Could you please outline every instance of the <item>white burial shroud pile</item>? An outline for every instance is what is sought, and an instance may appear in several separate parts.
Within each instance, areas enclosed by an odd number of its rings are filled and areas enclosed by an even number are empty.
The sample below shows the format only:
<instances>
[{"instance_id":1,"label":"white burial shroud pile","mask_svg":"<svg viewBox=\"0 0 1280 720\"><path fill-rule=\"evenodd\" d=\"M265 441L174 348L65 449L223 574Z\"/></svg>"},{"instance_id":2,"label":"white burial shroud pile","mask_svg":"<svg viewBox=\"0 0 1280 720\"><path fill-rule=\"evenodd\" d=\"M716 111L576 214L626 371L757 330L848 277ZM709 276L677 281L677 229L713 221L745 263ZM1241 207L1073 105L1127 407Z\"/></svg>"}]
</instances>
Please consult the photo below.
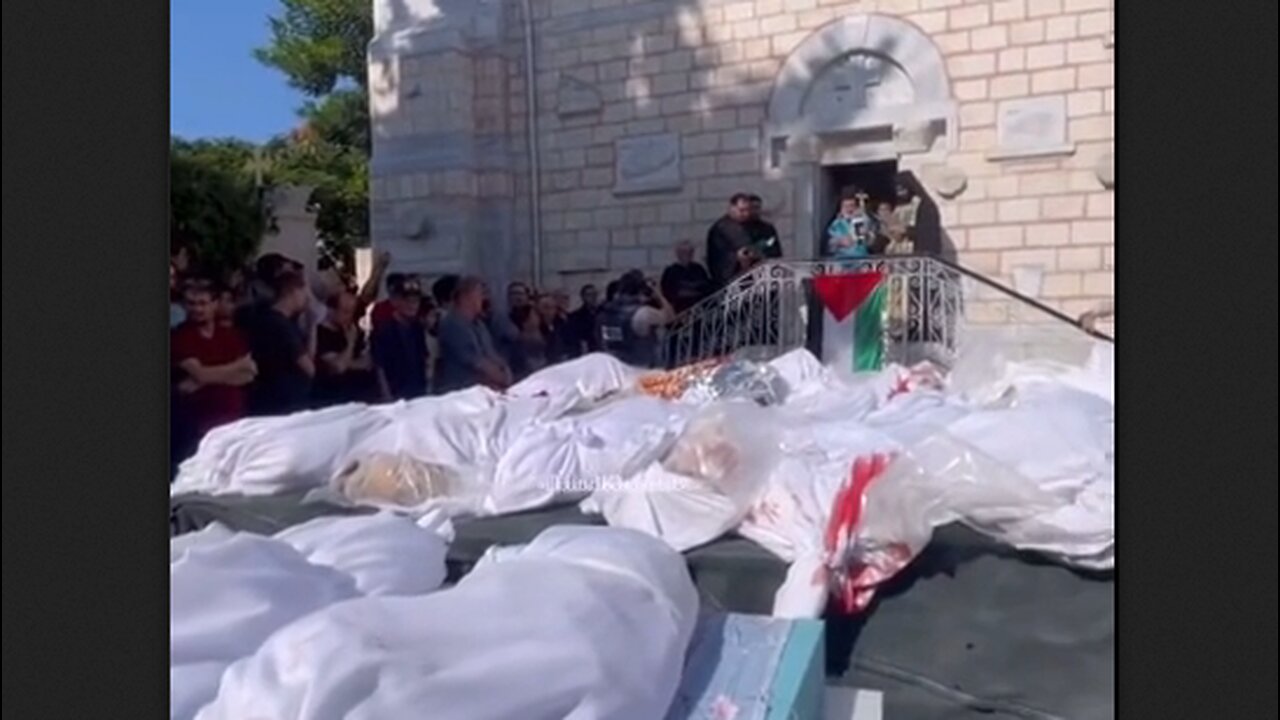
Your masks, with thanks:
<instances>
[{"instance_id":1,"label":"white burial shroud pile","mask_svg":"<svg viewBox=\"0 0 1280 720\"><path fill-rule=\"evenodd\" d=\"M443 541L404 518L384 515L318 521L269 539L215 530L173 545L171 564L171 717L176 719L235 720L260 717L305 720L393 720L422 717L464 720L527 718L534 720L648 720L664 716L679 685L683 661L698 615L698 598L681 556L653 537L630 530L595 527L560 527L547 530L528 544L489 554L457 586L438 590L444 576Z\"/></svg>"},{"instance_id":2,"label":"white burial shroud pile","mask_svg":"<svg viewBox=\"0 0 1280 720\"><path fill-rule=\"evenodd\" d=\"M173 492L260 494L302 489L330 501L373 505L416 516L442 513L452 517L508 513L584 497L583 510L601 514L610 525L639 529L682 551L736 530L792 565L774 606L780 616L816 616L832 588L854 609L866 606L876 586L906 565L927 543L934 527L959 521L1012 545L1089 569L1113 568L1113 383L1110 343L1098 343L1085 364L1003 363L969 376L963 392L950 388L932 367L891 367L877 373L840 378L801 349L767 363L786 390L780 402L768 407L690 392L683 401L666 401L637 392L639 371L598 353L541 371L502 395L480 388L388 406L350 406L277 418L245 420L214 430L181 468Z\"/></svg>"},{"instance_id":3,"label":"white burial shroud pile","mask_svg":"<svg viewBox=\"0 0 1280 720\"><path fill-rule=\"evenodd\" d=\"M189 718L215 698L224 674L233 663L252 656L273 633L295 621L338 602L364 597L417 596L437 590L445 579L446 541L442 536L401 517L383 513L366 516L318 519L271 537L232 532L218 525L171 540L171 718Z\"/></svg>"}]
</instances>

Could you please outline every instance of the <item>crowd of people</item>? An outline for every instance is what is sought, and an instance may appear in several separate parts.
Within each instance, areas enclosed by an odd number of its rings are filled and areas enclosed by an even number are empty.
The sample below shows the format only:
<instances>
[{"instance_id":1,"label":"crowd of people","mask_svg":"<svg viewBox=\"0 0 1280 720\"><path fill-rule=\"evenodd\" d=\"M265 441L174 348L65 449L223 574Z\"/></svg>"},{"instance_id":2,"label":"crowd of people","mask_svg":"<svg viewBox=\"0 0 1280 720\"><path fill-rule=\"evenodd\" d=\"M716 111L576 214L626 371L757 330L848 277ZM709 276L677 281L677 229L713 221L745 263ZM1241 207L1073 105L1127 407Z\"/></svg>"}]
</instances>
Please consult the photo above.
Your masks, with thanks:
<instances>
[{"instance_id":1,"label":"crowd of people","mask_svg":"<svg viewBox=\"0 0 1280 720\"><path fill-rule=\"evenodd\" d=\"M200 439L212 428L247 416L276 415L352 402L386 402L449 392L478 384L501 390L546 366L592 352L608 351L637 366L658 363L658 329L672 320L676 312L653 280L637 270L626 273L602 290L591 284L581 287L576 309L565 290L540 290L518 281L506 287L504 310L496 308L486 284L477 277L444 275L426 288L417 276L388 272L390 255L378 255L368 282L358 288L349 274L331 263L309 274L303 264L276 254L265 255L249 268L213 275L192 266L185 245L178 245L171 254L170 289L173 454L176 461L192 453ZM684 243L676 255L691 262L691 246Z\"/></svg>"},{"instance_id":2,"label":"crowd of people","mask_svg":"<svg viewBox=\"0 0 1280 720\"><path fill-rule=\"evenodd\" d=\"M706 237L705 264L697 262L695 245L687 239L676 242L673 261L657 279L631 269L602 289L590 284L581 286L576 309L564 289L542 290L517 281L505 288L505 307L499 309L481 278L449 275L436 278L428 289L417 276L389 272L390 255L377 256L368 281L358 288L349 269L325 260L310 272L301 263L277 254L266 254L249 267L212 275L192 266L187 243L176 241L171 253L170 310L175 458L185 456L210 428L250 415L276 415L349 402L386 402L448 392L479 384L500 390L547 366L591 352L606 351L631 365L649 368L662 362L662 327L758 263L783 256L779 232L766 218L760 197L739 192L730 199L727 212L712 225ZM914 208L909 198L895 207L884 204L871 213L864 194L849 193L832 225L827 243L837 257L900 250L911 222L902 211Z\"/></svg>"}]
</instances>

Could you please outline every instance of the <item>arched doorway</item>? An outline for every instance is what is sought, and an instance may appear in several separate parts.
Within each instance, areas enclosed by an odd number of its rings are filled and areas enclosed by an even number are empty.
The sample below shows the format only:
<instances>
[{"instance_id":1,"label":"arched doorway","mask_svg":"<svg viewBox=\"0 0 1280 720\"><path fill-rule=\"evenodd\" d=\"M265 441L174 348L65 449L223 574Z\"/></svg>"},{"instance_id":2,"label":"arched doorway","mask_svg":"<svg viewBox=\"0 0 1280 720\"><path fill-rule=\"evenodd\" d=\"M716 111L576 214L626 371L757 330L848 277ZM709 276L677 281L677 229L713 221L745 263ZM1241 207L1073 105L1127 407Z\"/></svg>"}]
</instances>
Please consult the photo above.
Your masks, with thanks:
<instances>
[{"instance_id":1,"label":"arched doorway","mask_svg":"<svg viewBox=\"0 0 1280 720\"><path fill-rule=\"evenodd\" d=\"M944 151L953 146L957 115L942 53L923 31L903 19L877 14L862 14L839 19L814 32L789 55L774 83L765 127L766 171L776 177L790 177L796 189L795 205L797 234L809 233L810 247L796 250L815 257L842 184L854 177L864 178L861 182L878 186L891 181L878 174L896 175L898 161L903 155Z\"/></svg>"}]
</instances>

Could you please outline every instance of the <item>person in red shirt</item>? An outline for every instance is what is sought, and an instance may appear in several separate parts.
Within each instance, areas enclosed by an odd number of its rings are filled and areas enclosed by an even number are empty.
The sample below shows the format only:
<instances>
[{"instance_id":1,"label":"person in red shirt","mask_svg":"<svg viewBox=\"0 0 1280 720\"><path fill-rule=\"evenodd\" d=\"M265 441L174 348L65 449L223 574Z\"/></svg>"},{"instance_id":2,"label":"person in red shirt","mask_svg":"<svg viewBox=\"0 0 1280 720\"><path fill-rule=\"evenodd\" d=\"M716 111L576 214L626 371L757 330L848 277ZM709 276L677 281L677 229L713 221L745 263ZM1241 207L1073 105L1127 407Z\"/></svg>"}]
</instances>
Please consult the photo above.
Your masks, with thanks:
<instances>
[{"instance_id":1,"label":"person in red shirt","mask_svg":"<svg viewBox=\"0 0 1280 720\"><path fill-rule=\"evenodd\" d=\"M370 322L372 327L376 328L395 318L396 312L392 298L398 294L403 286L410 280L409 276L403 273L391 273L386 276L386 288L388 297L374 303L370 312Z\"/></svg>"},{"instance_id":2,"label":"person in red shirt","mask_svg":"<svg viewBox=\"0 0 1280 720\"><path fill-rule=\"evenodd\" d=\"M220 293L207 281L191 281L185 285L183 295L186 321L171 333L171 361L178 379L177 392L185 414L192 426L196 441L214 427L239 419L245 415L245 387L255 379L257 371L246 342L233 325L219 321Z\"/></svg>"},{"instance_id":3,"label":"person in red shirt","mask_svg":"<svg viewBox=\"0 0 1280 720\"><path fill-rule=\"evenodd\" d=\"M232 285L228 284L217 287L215 294L215 322L219 328L235 329L236 312L240 303L235 290Z\"/></svg>"}]
</instances>

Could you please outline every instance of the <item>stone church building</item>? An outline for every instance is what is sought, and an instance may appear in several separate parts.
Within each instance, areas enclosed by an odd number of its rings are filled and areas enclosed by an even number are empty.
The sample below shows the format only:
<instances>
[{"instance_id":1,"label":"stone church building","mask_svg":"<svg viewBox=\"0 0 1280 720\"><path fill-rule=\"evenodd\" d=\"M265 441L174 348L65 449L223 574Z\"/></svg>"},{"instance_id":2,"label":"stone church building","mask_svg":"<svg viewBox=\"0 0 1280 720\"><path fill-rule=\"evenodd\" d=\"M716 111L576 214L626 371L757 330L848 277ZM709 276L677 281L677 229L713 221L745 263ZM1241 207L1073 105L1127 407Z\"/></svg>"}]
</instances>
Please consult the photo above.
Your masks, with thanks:
<instances>
[{"instance_id":1,"label":"stone church building","mask_svg":"<svg viewBox=\"0 0 1280 720\"><path fill-rule=\"evenodd\" d=\"M376 36L368 51L374 146L371 173L372 232L375 246L392 251L400 269L434 275L446 272L478 272L497 287L514 278L574 290L586 282L602 283L633 267L656 273L671 261L674 242L687 238L699 246L736 191L761 195L789 258L815 258L841 189L855 185L876 196L890 193L897 178L921 192L920 245L1076 315L1113 296L1114 82L1112 0L375 0Z\"/></svg>"}]
</instances>

